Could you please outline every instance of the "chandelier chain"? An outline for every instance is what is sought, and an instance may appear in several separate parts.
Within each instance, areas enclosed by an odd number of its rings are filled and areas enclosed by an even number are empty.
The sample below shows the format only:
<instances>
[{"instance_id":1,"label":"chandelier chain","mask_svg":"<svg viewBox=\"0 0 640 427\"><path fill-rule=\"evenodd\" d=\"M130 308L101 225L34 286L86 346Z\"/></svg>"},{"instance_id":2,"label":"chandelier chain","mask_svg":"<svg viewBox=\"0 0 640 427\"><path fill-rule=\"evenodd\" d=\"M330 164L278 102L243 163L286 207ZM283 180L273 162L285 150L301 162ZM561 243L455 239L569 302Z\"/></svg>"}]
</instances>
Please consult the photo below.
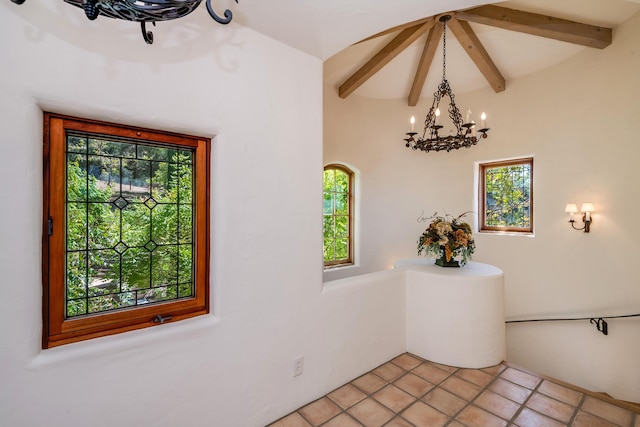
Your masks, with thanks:
<instances>
[{"instance_id":1,"label":"chandelier chain","mask_svg":"<svg viewBox=\"0 0 640 427\"><path fill-rule=\"evenodd\" d=\"M446 80L446 21L443 21L443 81Z\"/></svg>"}]
</instances>

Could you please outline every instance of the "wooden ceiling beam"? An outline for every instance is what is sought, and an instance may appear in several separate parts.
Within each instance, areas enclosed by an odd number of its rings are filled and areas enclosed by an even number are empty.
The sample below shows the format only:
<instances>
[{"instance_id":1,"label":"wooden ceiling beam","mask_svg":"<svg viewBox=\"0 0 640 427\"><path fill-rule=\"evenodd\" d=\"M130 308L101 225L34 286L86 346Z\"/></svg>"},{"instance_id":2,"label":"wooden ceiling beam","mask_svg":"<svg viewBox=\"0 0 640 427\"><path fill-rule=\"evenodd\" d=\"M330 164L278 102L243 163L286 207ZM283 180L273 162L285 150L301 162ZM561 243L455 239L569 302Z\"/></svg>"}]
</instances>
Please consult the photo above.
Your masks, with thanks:
<instances>
[{"instance_id":1,"label":"wooden ceiling beam","mask_svg":"<svg viewBox=\"0 0 640 427\"><path fill-rule=\"evenodd\" d=\"M404 29L357 71L344 82L339 88L339 94L340 98L345 98L348 96L388 63L407 47L428 31L434 24L434 19L427 22Z\"/></svg>"},{"instance_id":2,"label":"wooden ceiling beam","mask_svg":"<svg viewBox=\"0 0 640 427\"><path fill-rule=\"evenodd\" d=\"M456 18L465 21L472 22L557 40L600 49L607 47L612 43L612 30L608 28L595 26L562 19L534 13L520 11L492 5L488 5L456 12Z\"/></svg>"},{"instance_id":3,"label":"wooden ceiling beam","mask_svg":"<svg viewBox=\"0 0 640 427\"><path fill-rule=\"evenodd\" d=\"M434 25L431 29L428 35L420 60L408 98L408 106L416 106L421 94L431 65L443 31L443 27L440 25Z\"/></svg>"},{"instance_id":4,"label":"wooden ceiling beam","mask_svg":"<svg viewBox=\"0 0 640 427\"><path fill-rule=\"evenodd\" d=\"M495 92L500 92L505 90L505 80L500 72L479 40L468 22L457 20L457 13L447 24L464 49L484 76Z\"/></svg>"},{"instance_id":5,"label":"wooden ceiling beam","mask_svg":"<svg viewBox=\"0 0 640 427\"><path fill-rule=\"evenodd\" d=\"M432 22L434 19L433 15L432 17L422 18L422 19L410 22L396 26L375 34L371 36L359 41L353 44L358 44L386 35L400 31L410 27L423 24L431 20Z\"/></svg>"}]
</instances>

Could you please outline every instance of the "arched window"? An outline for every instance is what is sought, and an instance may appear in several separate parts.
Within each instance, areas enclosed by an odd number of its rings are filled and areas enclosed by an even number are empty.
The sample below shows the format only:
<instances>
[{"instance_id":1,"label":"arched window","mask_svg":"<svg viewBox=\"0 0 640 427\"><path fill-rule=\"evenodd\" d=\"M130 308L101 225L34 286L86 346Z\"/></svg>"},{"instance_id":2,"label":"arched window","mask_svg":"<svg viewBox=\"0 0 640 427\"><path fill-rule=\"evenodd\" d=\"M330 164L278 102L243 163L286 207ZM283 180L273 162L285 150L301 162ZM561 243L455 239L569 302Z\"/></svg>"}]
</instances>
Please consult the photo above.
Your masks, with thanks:
<instances>
[{"instance_id":1,"label":"arched window","mask_svg":"<svg viewBox=\"0 0 640 427\"><path fill-rule=\"evenodd\" d=\"M354 173L344 165L331 164L324 167L323 184L323 252L325 268L353 264L353 257L354 247L353 243Z\"/></svg>"}]
</instances>

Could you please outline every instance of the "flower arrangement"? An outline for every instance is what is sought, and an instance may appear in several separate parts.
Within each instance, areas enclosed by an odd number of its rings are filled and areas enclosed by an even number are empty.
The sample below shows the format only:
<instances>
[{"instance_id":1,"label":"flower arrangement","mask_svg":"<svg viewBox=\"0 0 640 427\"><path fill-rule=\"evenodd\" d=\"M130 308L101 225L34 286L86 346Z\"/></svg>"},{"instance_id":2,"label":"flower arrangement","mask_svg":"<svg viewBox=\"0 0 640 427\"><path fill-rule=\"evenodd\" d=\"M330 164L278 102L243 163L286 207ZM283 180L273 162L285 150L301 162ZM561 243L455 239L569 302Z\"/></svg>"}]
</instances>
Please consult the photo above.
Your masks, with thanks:
<instances>
[{"instance_id":1,"label":"flower arrangement","mask_svg":"<svg viewBox=\"0 0 640 427\"><path fill-rule=\"evenodd\" d=\"M417 242L418 254L432 255L438 259L436 263L442 266L447 266L457 255L462 257L460 264L465 265L471 257L475 248L475 243L472 235L472 231L469 224L460 220L469 212L466 212L455 218L448 214L444 216L438 216L436 211L431 218L433 219L428 228L422 233Z\"/></svg>"}]
</instances>

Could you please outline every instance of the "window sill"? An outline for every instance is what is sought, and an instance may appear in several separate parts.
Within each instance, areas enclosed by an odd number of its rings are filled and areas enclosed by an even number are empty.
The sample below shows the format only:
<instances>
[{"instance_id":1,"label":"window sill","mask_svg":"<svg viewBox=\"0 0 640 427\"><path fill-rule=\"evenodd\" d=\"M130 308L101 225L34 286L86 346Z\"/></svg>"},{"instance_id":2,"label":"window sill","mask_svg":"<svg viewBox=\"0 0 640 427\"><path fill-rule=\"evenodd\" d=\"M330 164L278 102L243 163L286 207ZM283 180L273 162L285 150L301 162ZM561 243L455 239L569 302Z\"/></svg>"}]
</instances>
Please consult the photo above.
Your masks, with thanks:
<instances>
[{"instance_id":1,"label":"window sill","mask_svg":"<svg viewBox=\"0 0 640 427\"><path fill-rule=\"evenodd\" d=\"M324 266L323 269L324 272L341 270L342 269L346 269L354 267L356 267L356 263L347 263L343 264L339 264L328 266Z\"/></svg>"},{"instance_id":2,"label":"window sill","mask_svg":"<svg viewBox=\"0 0 640 427\"><path fill-rule=\"evenodd\" d=\"M219 323L219 318L211 314L207 314L173 323L169 323L153 327L136 330L120 334L112 335L41 350L30 362L27 366L29 370L36 370L50 366L62 365L80 360L103 357L107 355L164 342L181 336L188 339L192 332L211 327Z\"/></svg>"},{"instance_id":3,"label":"window sill","mask_svg":"<svg viewBox=\"0 0 640 427\"><path fill-rule=\"evenodd\" d=\"M535 232L523 232L511 231L489 230L480 230L476 232L477 234L488 235L495 235L516 236L529 237L533 237L535 236Z\"/></svg>"}]
</instances>

